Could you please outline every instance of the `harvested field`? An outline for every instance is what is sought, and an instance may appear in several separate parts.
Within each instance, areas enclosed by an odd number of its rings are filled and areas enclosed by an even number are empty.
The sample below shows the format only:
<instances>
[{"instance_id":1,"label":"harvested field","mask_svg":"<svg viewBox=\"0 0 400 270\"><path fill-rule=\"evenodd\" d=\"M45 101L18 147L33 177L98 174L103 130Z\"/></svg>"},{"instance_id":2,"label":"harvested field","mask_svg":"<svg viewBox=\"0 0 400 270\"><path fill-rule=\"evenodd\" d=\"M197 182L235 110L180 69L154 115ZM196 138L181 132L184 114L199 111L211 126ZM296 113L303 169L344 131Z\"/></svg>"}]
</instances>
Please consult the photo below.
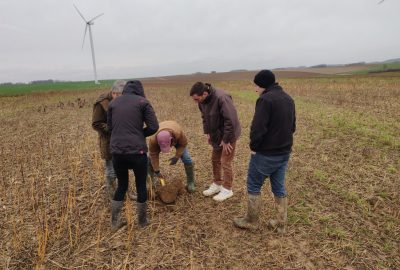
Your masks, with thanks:
<instances>
[{"instance_id":1,"label":"harvested field","mask_svg":"<svg viewBox=\"0 0 400 270\"><path fill-rule=\"evenodd\" d=\"M178 87L184 84L190 85L197 81L204 81L212 83L224 81L252 81L255 75L259 71L235 71L233 72L204 73L198 73L186 75L167 76L163 77L151 78L147 78L143 80L148 86L153 87L157 87L174 86ZM276 78L303 78L316 77L320 75L319 73L311 72L307 70L295 71L284 71L278 70L274 71Z\"/></svg>"},{"instance_id":2,"label":"harvested field","mask_svg":"<svg viewBox=\"0 0 400 270\"><path fill-rule=\"evenodd\" d=\"M332 75L334 74L349 73L361 70L367 70L376 66L378 65L370 64L366 64L362 65L360 64L358 65L339 66L319 67L309 67L301 68L289 69L291 68L285 69L285 71L290 72L290 71L294 72L295 71L300 72L304 71L317 73L321 74Z\"/></svg>"},{"instance_id":3,"label":"harvested field","mask_svg":"<svg viewBox=\"0 0 400 270\"><path fill-rule=\"evenodd\" d=\"M188 88L196 79L163 84L161 80L145 80L145 90L156 111L159 121L174 119L184 127L189 139L189 151L196 164L197 190L194 194L183 193L173 205L165 205L157 201L150 202L149 210L151 225L140 231L136 226L135 203L128 199L124 211L129 224L117 232L111 234L109 203L106 198L103 183L103 165L97 145L97 135L91 127L92 104L99 94L109 89L53 93L42 93L0 98L0 197L0 269L274 269L400 269L400 77L358 76L354 77L304 78L281 78L280 82L295 99L298 119L295 142L287 177L289 197L289 221L287 235L280 236L266 228L267 219L273 214L273 199L267 183L263 190L264 205L259 229L251 232L237 229L232 225L232 218L243 214L246 208L246 174L249 157L248 134L256 97L249 77L240 80L216 79L215 86L223 88L231 93L238 110L243 132L238 142L235 169L234 196L221 204L202 196L201 191L209 184L211 177L210 149L203 136L199 111L188 95ZM172 179L185 179L183 166L180 162L174 167L167 165L169 156L163 155L161 162L163 173Z\"/></svg>"}]
</instances>

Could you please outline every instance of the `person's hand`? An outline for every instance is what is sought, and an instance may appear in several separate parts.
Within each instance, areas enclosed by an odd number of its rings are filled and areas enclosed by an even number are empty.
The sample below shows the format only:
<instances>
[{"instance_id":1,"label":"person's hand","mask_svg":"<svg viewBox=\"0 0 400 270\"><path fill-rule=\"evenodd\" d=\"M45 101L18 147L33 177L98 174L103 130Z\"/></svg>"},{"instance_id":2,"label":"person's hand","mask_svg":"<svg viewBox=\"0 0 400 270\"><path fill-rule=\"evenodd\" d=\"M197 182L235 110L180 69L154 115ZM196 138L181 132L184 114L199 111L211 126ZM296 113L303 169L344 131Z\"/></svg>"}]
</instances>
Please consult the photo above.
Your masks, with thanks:
<instances>
[{"instance_id":1,"label":"person's hand","mask_svg":"<svg viewBox=\"0 0 400 270\"><path fill-rule=\"evenodd\" d=\"M205 134L207 139L209 145L210 144L211 146L212 142L211 144L211 139L209 134Z\"/></svg>"},{"instance_id":2,"label":"person's hand","mask_svg":"<svg viewBox=\"0 0 400 270\"><path fill-rule=\"evenodd\" d=\"M256 153L257 152L251 151L251 155L255 155Z\"/></svg>"},{"instance_id":3,"label":"person's hand","mask_svg":"<svg viewBox=\"0 0 400 270\"><path fill-rule=\"evenodd\" d=\"M157 177L160 178L164 178L164 177L161 173L160 171L156 171L154 172Z\"/></svg>"},{"instance_id":4,"label":"person's hand","mask_svg":"<svg viewBox=\"0 0 400 270\"><path fill-rule=\"evenodd\" d=\"M224 152L228 155L232 152L233 148L233 146L229 143L225 143L223 140L220 145L221 147L222 145L223 151Z\"/></svg>"},{"instance_id":5,"label":"person's hand","mask_svg":"<svg viewBox=\"0 0 400 270\"><path fill-rule=\"evenodd\" d=\"M174 165L178 162L179 158L175 156L169 159L170 163L169 165Z\"/></svg>"}]
</instances>

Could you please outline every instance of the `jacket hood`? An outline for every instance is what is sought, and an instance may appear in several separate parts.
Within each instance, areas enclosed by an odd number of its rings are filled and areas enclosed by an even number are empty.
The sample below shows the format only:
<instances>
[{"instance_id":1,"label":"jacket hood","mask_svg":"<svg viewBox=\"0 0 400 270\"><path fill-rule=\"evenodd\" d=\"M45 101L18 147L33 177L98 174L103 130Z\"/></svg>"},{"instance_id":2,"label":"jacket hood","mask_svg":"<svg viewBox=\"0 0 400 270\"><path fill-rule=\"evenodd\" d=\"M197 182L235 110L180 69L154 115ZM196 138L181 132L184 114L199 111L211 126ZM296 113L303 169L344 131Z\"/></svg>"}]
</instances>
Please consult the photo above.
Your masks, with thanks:
<instances>
[{"instance_id":1,"label":"jacket hood","mask_svg":"<svg viewBox=\"0 0 400 270\"><path fill-rule=\"evenodd\" d=\"M131 80L133 81L128 81L125 86L122 93L123 95L128 94L133 94L145 97L143 86L141 82L137 80Z\"/></svg>"},{"instance_id":2,"label":"jacket hood","mask_svg":"<svg viewBox=\"0 0 400 270\"><path fill-rule=\"evenodd\" d=\"M113 99L111 92L111 91L107 93L101 94L95 102L95 104L99 103L105 100L106 99L110 101Z\"/></svg>"},{"instance_id":3,"label":"jacket hood","mask_svg":"<svg viewBox=\"0 0 400 270\"><path fill-rule=\"evenodd\" d=\"M203 104L207 104L213 97L215 93L215 88L210 84L206 84L208 87L209 91L209 95L204 99Z\"/></svg>"}]
</instances>

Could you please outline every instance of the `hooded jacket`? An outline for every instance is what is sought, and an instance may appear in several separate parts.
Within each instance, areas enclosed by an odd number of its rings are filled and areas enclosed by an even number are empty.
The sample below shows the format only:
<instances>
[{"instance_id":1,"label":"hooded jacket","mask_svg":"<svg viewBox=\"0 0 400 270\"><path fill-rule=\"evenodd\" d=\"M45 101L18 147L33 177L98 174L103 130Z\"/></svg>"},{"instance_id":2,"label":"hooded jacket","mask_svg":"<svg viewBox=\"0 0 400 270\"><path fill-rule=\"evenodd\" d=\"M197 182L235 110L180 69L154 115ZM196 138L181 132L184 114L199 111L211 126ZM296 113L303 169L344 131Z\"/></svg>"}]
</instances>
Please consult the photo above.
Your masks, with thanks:
<instances>
[{"instance_id":1,"label":"hooded jacket","mask_svg":"<svg viewBox=\"0 0 400 270\"><path fill-rule=\"evenodd\" d=\"M107 112L109 104L113 98L110 92L100 95L99 97L95 102L93 106L92 123L92 128L98 132L99 144L100 151L102 159L111 160L112 157L109 149L110 141L110 135L107 124Z\"/></svg>"},{"instance_id":2,"label":"hooded jacket","mask_svg":"<svg viewBox=\"0 0 400 270\"><path fill-rule=\"evenodd\" d=\"M291 152L293 141L293 134L296 129L296 122L295 105L293 100L287 93L283 91L282 87L276 83L271 86L262 92L256 103L255 113L252 122L250 133L250 150L266 155L283 155Z\"/></svg>"},{"instance_id":3,"label":"hooded jacket","mask_svg":"<svg viewBox=\"0 0 400 270\"><path fill-rule=\"evenodd\" d=\"M108 127L111 133L110 152L113 154L142 154L147 153L148 148L147 147L145 138L157 132L159 127L155 112L150 103L145 97L143 87L140 81L135 80L133 81L128 81L124 88L121 96L115 99L110 103L108 111Z\"/></svg>"},{"instance_id":4,"label":"hooded jacket","mask_svg":"<svg viewBox=\"0 0 400 270\"><path fill-rule=\"evenodd\" d=\"M236 110L233 103L232 97L223 90L213 88L210 84L209 89L209 94L203 102L199 104L199 108L202 114L204 134L209 134L213 148L219 148L222 141L226 143L235 143L241 134L241 129Z\"/></svg>"}]
</instances>

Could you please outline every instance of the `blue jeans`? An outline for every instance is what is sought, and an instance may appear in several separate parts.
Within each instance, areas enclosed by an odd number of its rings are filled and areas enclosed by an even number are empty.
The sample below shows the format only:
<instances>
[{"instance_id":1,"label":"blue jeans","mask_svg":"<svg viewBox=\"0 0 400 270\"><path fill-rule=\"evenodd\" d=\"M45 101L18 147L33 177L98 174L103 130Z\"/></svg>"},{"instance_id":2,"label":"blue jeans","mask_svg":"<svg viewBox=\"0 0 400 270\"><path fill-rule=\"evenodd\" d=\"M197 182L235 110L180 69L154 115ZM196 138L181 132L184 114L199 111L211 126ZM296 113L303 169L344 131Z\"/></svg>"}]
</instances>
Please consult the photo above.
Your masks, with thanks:
<instances>
[{"instance_id":1,"label":"blue jeans","mask_svg":"<svg viewBox=\"0 0 400 270\"><path fill-rule=\"evenodd\" d=\"M186 165L190 165L194 163L193 162L190 156L187 148L185 148L183 153L181 157L182 162Z\"/></svg>"},{"instance_id":2,"label":"blue jeans","mask_svg":"<svg viewBox=\"0 0 400 270\"><path fill-rule=\"evenodd\" d=\"M261 189L267 176L270 178L271 186L272 191L275 196L281 198L286 196L285 181L285 174L289 160L290 154L288 154L277 156L268 156L257 153L251 155L248 171L247 182L247 189L248 193L253 195L257 195L261 193Z\"/></svg>"}]
</instances>

